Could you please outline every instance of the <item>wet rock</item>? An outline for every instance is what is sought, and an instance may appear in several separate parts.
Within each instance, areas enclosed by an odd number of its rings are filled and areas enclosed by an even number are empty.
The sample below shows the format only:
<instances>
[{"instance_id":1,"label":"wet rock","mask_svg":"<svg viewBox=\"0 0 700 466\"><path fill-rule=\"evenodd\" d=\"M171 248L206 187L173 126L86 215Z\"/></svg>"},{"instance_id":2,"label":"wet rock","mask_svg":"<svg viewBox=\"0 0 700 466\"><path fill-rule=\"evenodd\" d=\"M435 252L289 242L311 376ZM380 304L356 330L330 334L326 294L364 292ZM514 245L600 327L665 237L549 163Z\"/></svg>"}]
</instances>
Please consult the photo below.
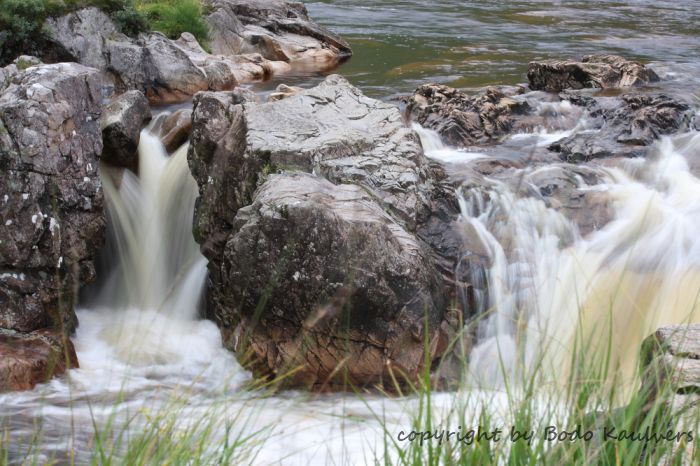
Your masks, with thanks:
<instances>
[{"instance_id":1,"label":"wet rock","mask_svg":"<svg viewBox=\"0 0 700 466\"><path fill-rule=\"evenodd\" d=\"M289 2L281 0L206 0L205 4L210 11L206 18L210 31L211 48L214 54L235 55L250 53L258 53L268 60L275 61L312 63L315 67L328 68L335 66L341 60L351 55L351 49L346 42L326 29L313 22L309 17L305 6L300 2Z\"/></svg>"},{"instance_id":2,"label":"wet rock","mask_svg":"<svg viewBox=\"0 0 700 466\"><path fill-rule=\"evenodd\" d=\"M36 384L45 382L55 376L62 375L69 368L79 367L77 358L72 342L60 332L43 330L27 333L22 333L0 329L0 392L32 389Z\"/></svg>"},{"instance_id":3,"label":"wet rock","mask_svg":"<svg viewBox=\"0 0 700 466\"><path fill-rule=\"evenodd\" d=\"M0 327L25 332L45 327L59 328L69 331L76 325L73 307L77 287L94 279L94 257L103 240L105 223L98 163L102 148L100 124L102 92L102 81L98 71L78 64L66 63L31 67L15 76L12 81L0 94L0 224Z\"/></svg>"},{"instance_id":4,"label":"wet rock","mask_svg":"<svg viewBox=\"0 0 700 466\"><path fill-rule=\"evenodd\" d=\"M146 122L151 119L151 113L148 101L140 91L129 91L115 98L105 107L100 121L102 132L104 149L101 160L115 166L129 168L135 171L138 158L137 150L140 140L140 133Z\"/></svg>"},{"instance_id":5,"label":"wet rock","mask_svg":"<svg viewBox=\"0 0 700 466\"><path fill-rule=\"evenodd\" d=\"M442 270L452 275L455 266L447 258L454 244L448 240L439 244L438 231L447 231L457 212L454 200L441 185L444 176L424 158L417 135L405 125L397 107L366 97L340 76L329 76L321 85L275 102L255 105L239 93L200 93L195 97L192 140L187 158L200 190L195 215L194 234L209 262L212 311L230 347L236 348L240 359L260 373L277 374L298 363L305 365L291 383L302 385L334 384L347 374L351 382L362 385L387 380L387 363L413 377L418 369L418 348L423 346L422 332L414 326L418 315L428 311L432 359L444 352L444 303L451 297ZM308 335L309 322L323 321L324 331L312 331L311 353L294 348ZM340 336L351 340L349 354L341 354ZM431 222L432 211L441 212L447 225ZM342 328L340 315L350 316L350 330ZM396 351L403 345L403 357ZM407 341L410 332L415 342ZM340 371L331 376L333 367Z\"/></svg>"},{"instance_id":6,"label":"wet rock","mask_svg":"<svg viewBox=\"0 0 700 466\"><path fill-rule=\"evenodd\" d=\"M156 123L154 130L155 134L159 136L167 150L172 153L188 140L192 130L192 110L188 109L180 109L171 114L163 115L161 121Z\"/></svg>"},{"instance_id":7,"label":"wet rock","mask_svg":"<svg viewBox=\"0 0 700 466\"><path fill-rule=\"evenodd\" d=\"M303 88L295 86L288 86L284 84L279 84L276 89L275 92L271 93L268 98L268 102L272 102L280 100L295 95L304 90Z\"/></svg>"},{"instance_id":8,"label":"wet rock","mask_svg":"<svg viewBox=\"0 0 700 466\"><path fill-rule=\"evenodd\" d=\"M619 97L608 97L581 101L587 108L591 118L596 120L591 131L579 132L553 143L549 149L559 153L562 159L571 162L586 161L596 158L616 156L645 156L648 147L662 136L675 133L687 127L690 117L690 107L687 103L664 94L625 94Z\"/></svg>"},{"instance_id":9,"label":"wet rock","mask_svg":"<svg viewBox=\"0 0 700 466\"><path fill-rule=\"evenodd\" d=\"M676 432L697 432L700 422L697 415L700 404L700 324L690 324L661 327L642 343L642 359L641 364L642 378L641 395L649 401L645 408L657 407L658 412L657 429L662 432L672 429ZM684 450L677 444L667 455L670 461L671 455L675 457L674 464L693 464L692 448Z\"/></svg>"},{"instance_id":10,"label":"wet rock","mask_svg":"<svg viewBox=\"0 0 700 466\"><path fill-rule=\"evenodd\" d=\"M362 187L350 184L335 185L325 179L308 174L291 173L270 176L257 193L253 204L238 210L225 250L221 277L226 286L217 317L223 324L227 342L241 354L247 354L261 373L270 372L280 375L300 366L290 383L309 386L349 383L355 385L382 383L391 384L391 378L417 380L424 361L423 321L428 315L433 341L431 359L436 354L442 303L438 276L423 245L386 212ZM262 314L259 307L263 301L266 305Z\"/></svg>"},{"instance_id":11,"label":"wet rock","mask_svg":"<svg viewBox=\"0 0 700 466\"><path fill-rule=\"evenodd\" d=\"M529 112L530 108L526 102L513 98L518 91L513 89L506 93L501 89L493 87L478 95L469 95L459 90L447 86L434 84L420 86L408 100L406 110L409 116L424 127L438 132L445 143L454 146L463 146L489 143L510 133L517 118Z\"/></svg>"},{"instance_id":12,"label":"wet rock","mask_svg":"<svg viewBox=\"0 0 700 466\"><path fill-rule=\"evenodd\" d=\"M616 88L645 85L659 80L658 75L651 69L638 62L632 61L616 55L587 55L581 61L569 60L554 60L530 63L527 75L530 89L557 92L568 89L599 88Z\"/></svg>"}]
</instances>

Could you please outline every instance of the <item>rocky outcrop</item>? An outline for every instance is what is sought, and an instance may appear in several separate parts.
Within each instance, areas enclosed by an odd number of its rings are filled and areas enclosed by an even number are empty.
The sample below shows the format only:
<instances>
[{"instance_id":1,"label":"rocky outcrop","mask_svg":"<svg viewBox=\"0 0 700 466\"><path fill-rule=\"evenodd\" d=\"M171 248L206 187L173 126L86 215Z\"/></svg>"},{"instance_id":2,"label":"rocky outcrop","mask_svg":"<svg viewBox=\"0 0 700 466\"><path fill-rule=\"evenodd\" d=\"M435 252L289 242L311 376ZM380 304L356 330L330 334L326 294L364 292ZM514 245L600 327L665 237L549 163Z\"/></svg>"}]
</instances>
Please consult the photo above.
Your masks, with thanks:
<instances>
[{"instance_id":1,"label":"rocky outcrop","mask_svg":"<svg viewBox=\"0 0 700 466\"><path fill-rule=\"evenodd\" d=\"M516 89L500 89L493 87L478 95L471 95L447 86L434 84L420 86L408 100L406 110L409 116L424 127L438 132L445 142L454 146L462 146L488 143L510 133L513 129L517 117L528 112L530 108L526 102L512 98L520 91Z\"/></svg>"},{"instance_id":2,"label":"rocky outcrop","mask_svg":"<svg viewBox=\"0 0 700 466\"><path fill-rule=\"evenodd\" d=\"M192 110L188 109L181 109L171 113L167 112L158 116L152 125L151 129L161 140L167 151L172 153L188 140L192 130Z\"/></svg>"},{"instance_id":3,"label":"rocky outcrop","mask_svg":"<svg viewBox=\"0 0 700 466\"><path fill-rule=\"evenodd\" d=\"M137 150L140 140L140 133L146 122L151 119L151 113L148 101L140 91L129 91L113 99L104 109L100 122L102 130L103 144L102 161L118 167L130 168L135 172L138 159Z\"/></svg>"},{"instance_id":4,"label":"rocky outcrop","mask_svg":"<svg viewBox=\"0 0 700 466\"><path fill-rule=\"evenodd\" d=\"M422 323L427 314L431 357L438 357L444 349L446 331L443 327L447 297L429 245L415 234L429 222L432 205L438 198L433 169L424 157L416 134L404 125L398 108L366 97L340 76L331 76L318 86L276 102L254 105L235 93L204 93L196 96L189 164L201 190L195 214L195 235L210 263L213 310L228 346L236 349L241 360L263 374L281 374L290 367L298 370L290 382L306 385L390 383L387 370L414 379L421 369L424 345Z\"/></svg>"},{"instance_id":5,"label":"rocky outcrop","mask_svg":"<svg viewBox=\"0 0 700 466\"><path fill-rule=\"evenodd\" d=\"M43 330L27 333L22 333L0 329L0 392L32 389L36 384L46 382L52 377L62 375L69 368L78 367L78 362L72 342L60 332Z\"/></svg>"},{"instance_id":6,"label":"rocky outcrop","mask_svg":"<svg viewBox=\"0 0 700 466\"><path fill-rule=\"evenodd\" d=\"M651 69L638 62L632 61L616 55L587 55L581 61L569 60L555 60L530 63L527 75L530 89L558 92L568 89L599 88L606 89L645 85L659 80L658 75Z\"/></svg>"},{"instance_id":7,"label":"rocky outcrop","mask_svg":"<svg viewBox=\"0 0 700 466\"><path fill-rule=\"evenodd\" d=\"M96 250L101 246L104 230L103 200L98 170L98 162L102 147L100 124L102 82L98 71L76 64L56 64L31 67L14 77L11 84L0 93L0 194L0 327L25 332L48 326L70 330L75 324L73 304L77 287L93 279L95 274L93 260Z\"/></svg>"},{"instance_id":8,"label":"rocky outcrop","mask_svg":"<svg viewBox=\"0 0 700 466\"><path fill-rule=\"evenodd\" d=\"M330 68L335 66L342 60L350 56L352 52L348 44L340 38L311 20L303 3L280 0L205 0L205 4L210 11L206 19L210 29L211 47L213 53L227 56L251 53L258 53L269 61L302 62L312 65L316 68Z\"/></svg>"},{"instance_id":9,"label":"rocky outcrop","mask_svg":"<svg viewBox=\"0 0 700 466\"><path fill-rule=\"evenodd\" d=\"M664 94L639 94L635 93L612 97L591 99L573 98L573 103L586 106L588 115L592 120L591 131L575 133L552 144L549 149L559 153L562 159L571 162L586 161L596 158L618 156L641 156L645 154L648 147L662 136L675 133L687 127L690 120L690 106L684 102Z\"/></svg>"},{"instance_id":10,"label":"rocky outcrop","mask_svg":"<svg viewBox=\"0 0 700 466\"><path fill-rule=\"evenodd\" d=\"M392 377L417 380L425 359L423 328L426 315L431 331L431 361L440 349L439 327L443 306L438 275L423 245L393 218L361 186L350 184L335 185L325 179L308 174L290 173L270 176L257 192L252 205L239 209L226 244L220 278L225 285L217 316L222 322L237 323L233 328L225 327L228 342L240 354L248 353L264 372L273 369L278 375L302 367L293 376L293 383L311 386L346 382L353 385L391 383ZM261 314L258 309L263 302L268 303Z\"/></svg>"}]
</instances>

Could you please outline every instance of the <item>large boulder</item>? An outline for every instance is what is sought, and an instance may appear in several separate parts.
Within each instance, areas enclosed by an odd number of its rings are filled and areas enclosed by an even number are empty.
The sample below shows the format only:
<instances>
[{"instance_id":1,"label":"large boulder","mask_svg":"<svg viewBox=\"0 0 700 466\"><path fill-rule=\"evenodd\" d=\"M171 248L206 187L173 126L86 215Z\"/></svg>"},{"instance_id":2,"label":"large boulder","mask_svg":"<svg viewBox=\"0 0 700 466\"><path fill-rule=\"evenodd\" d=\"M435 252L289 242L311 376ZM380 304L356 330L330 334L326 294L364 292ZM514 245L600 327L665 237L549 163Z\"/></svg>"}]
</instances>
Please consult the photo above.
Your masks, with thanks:
<instances>
[{"instance_id":1,"label":"large boulder","mask_svg":"<svg viewBox=\"0 0 700 466\"><path fill-rule=\"evenodd\" d=\"M0 329L0 392L32 389L36 384L46 382L52 377L62 375L67 369L78 367L77 357L72 343L62 332L43 330L27 333L23 333Z\"/></svg>"},{"instance_id":2,"label":"large boulder","mask_svg":"<svg viewBox=\"0 0 700 466\"><path fill-rule=\"evenodd\" d=\"M226 343L245 357L252 357L261 372L271 371L278 376L296 368L292 383L317 386L347 382L356 385L383 383L390 385L392 378L417 380L425 360L423 327L427 316L431 337L430 360L437 354L443 305L438 277L424 246L391 216L361 186L350 184L335 185L320 177L302 172L270 176L257 193L253 204L238 210L224 253L221 275L225 290L219 303L217 318L222 322ZM261 303L267 303L261 313Z\"/></svg>"},{"instance_id":3,"label":"large boulder","mask_svg":"<svg viewBox=\"0 0 700 466\"><path fill-rule=\"evenodd\" d=\"M638 62L629 60L617 55L587 55L581 61L569 60L554 60L530 63L527 75L530 89L557 92L568 89L599 88L616 88L645 85L659 80L658 75L651 69Z\"/></svg>"},{"instance_id":4,"label":"large boulder","mask_svg":"<svg viewBox=\"0 0 700 466\"><path fill-rule=\"evenodd\" d=\"M77 287L94 279L94 257L103 240L105 224L102 189L98 172L102 143L100 125L102 80L97 70L73 63L34 66L14 76L10 84L0 94L0 239L0 327L25 332L45 327L61 328L68 331L76 325L73 307Z\"/></svg>"},{"instance_id":5,"label":"large boulder","mask_svg":"<svg viewBox=\"0 0 700 466\"><path fill-rule=\"evenodd\" d=\"M241 359L261 373L278 373L302 365L292 383L318 385L348 381L358 385L385 381L390 367L414 380L421 368L424 346L420 321L427 316L431 359L439 357L445 346L445 302L449 299L431 247L419 234L430 221L432 204L439 201L436 173L424 157L417 135L405 125L397 107L366 97L340 76L331 76L316 87L275 102L255 105L239 93L202 93L195 97L189 164L201 190L195 213L195 237L209 260L213 316L220 325L228 345L236 349Z\"/></svg>"},{"instance_id":6,"label":"large boulder","mask_svg":"<svg viewBox=\"0 0 700 466\"><path fill-rule=\"evenodd\" d=\"M141 91L129 91L115 98L105 107L100 121L101 125L104 145L102 156L103 161L115 166L129 168L135 171L138 159L137 150L140 140L140 133L146 122L151 119L151 113L148 101Z\"/></svg>"},{"instance_id":7,"label":"large boulder","mask_svg":"<svg viewBox=\"0 0 700 466\"><path fill-rule=\"evenodd\" d=\"M206 18L210 31L212 53L224 55L236 55L250 53L259 53L265 58L272 61L295 62L300 61L313 64L317 68L331 68L352 54L351 49L345 41L311 20L303 3L280 0L205 0L205 4L210 12Z\"/></svg>"}]
</instances>

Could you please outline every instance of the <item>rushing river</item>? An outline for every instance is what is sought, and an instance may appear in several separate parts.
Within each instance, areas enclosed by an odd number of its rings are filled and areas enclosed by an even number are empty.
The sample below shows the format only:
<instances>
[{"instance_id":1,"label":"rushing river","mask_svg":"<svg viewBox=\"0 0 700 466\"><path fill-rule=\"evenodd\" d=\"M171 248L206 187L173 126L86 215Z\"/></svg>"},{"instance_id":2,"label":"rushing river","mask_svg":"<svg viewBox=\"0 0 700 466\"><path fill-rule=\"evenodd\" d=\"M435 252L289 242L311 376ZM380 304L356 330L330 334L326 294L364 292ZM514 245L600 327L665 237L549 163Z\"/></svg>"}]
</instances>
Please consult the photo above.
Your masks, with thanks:
<instances>
[{"instance_id":1,"label":"rushing river","mask_svg":"<svg viewBox=\"0 0 700 466\"><path fill-rule=\"evenodd\" d=\"M40 464L49 461L84 464L95 458L95 428L104 433L103 442L118 446L121 432L136 432L168 409L177 418L175 431L186 431L203 418L212 424L209 443L213 449L233 438L257 434L234 461L245 464L370 464L384 455L385 439L410 426L418 399L284 393L269 397L243 388L251 377L222 346L216 325L198 318L206 264L190 234L196 186L186 167L186 145L168 158L159 140L145 130L140 147L141 178L103 173L110 220L110 274L91 292L78 313L80 325L74 340L81 368L28 392L0 395L0 434L7 431L10 462L21 464L26 457ZM652 328L664 323L698 320L697 292L700 288L700 181L688 165L689 158L700 157L700 135L691 133L659 142L652 157L605 170L601 184L578 187L605 192L615 200L614 221L600 231L585 237L564 216L531 199L523 199L503 180L489 180L489 206L466 194L460 197L463 224L478 231L493 260L488 279L492 289L487 306L498 310L480 327L480 340L472 355L470 393L439 393L432 400L438 423L457 407L468 419L486 402L497 424L508 425L508 396L502 391L503 373L518 372L537 356L540 340L517 342L521 335L508 327L516 308L528 307L537 311L522 324L536 335L544 326L557 333L565 356L581 305L590 317L586 329L600 324L606 316L600 313L619 289L625 290L617 325L627 328L614 349L628 375L634 362L622 356ZM648 61L664 79L660 87L697 96L700 92L700 14L694 2L659 1L631 2L440 2L349 0L307 3L310 15L351 42L355 56L336 70L369 95L390 101L429 81L465 88L522 83L530 60L606 51ZM512 136L506 143L509 152L528 152L530 148L585 128L585 115L571 115L564 105L551 111L567 125L562 130ZM486 155L447 148L433 133L417 127L428 155L458 173ZM252 87L263 94L281 82L309 87L322 78L314 73L299 73ZM501 352L515 355L500 367L491 363ZM516 254L508 256L501 245L506 241L516 244ZM543 399L542 416L555 414ZM538 177L537 170L523 170L522 177Z\"/></svg>"}]
</instances>

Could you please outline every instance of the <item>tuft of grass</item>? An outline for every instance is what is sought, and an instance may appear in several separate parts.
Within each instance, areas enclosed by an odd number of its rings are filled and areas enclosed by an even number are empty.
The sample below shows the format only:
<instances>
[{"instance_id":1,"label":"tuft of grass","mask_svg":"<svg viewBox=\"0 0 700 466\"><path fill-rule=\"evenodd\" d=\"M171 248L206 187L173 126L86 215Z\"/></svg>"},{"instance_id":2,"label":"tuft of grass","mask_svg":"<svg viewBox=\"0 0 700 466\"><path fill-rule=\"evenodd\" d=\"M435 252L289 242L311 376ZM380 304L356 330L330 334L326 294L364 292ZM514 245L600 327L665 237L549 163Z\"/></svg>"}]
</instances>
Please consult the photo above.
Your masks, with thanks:
<instances>
[{"instance_id":1,"label":"tuft of grass","mask_svg":"<svg viewBox=\"0 0 700 466\"><path fill-rule=\"evenodd\" d=\"M146 15L151 29L162 33L172 39L178 39L182 33L187 32L191 33L203 47L207 46L209 30L206 22L203 17L204 10L200 0L138 0L137 9Z\"/></svg>"}]
</instances>

